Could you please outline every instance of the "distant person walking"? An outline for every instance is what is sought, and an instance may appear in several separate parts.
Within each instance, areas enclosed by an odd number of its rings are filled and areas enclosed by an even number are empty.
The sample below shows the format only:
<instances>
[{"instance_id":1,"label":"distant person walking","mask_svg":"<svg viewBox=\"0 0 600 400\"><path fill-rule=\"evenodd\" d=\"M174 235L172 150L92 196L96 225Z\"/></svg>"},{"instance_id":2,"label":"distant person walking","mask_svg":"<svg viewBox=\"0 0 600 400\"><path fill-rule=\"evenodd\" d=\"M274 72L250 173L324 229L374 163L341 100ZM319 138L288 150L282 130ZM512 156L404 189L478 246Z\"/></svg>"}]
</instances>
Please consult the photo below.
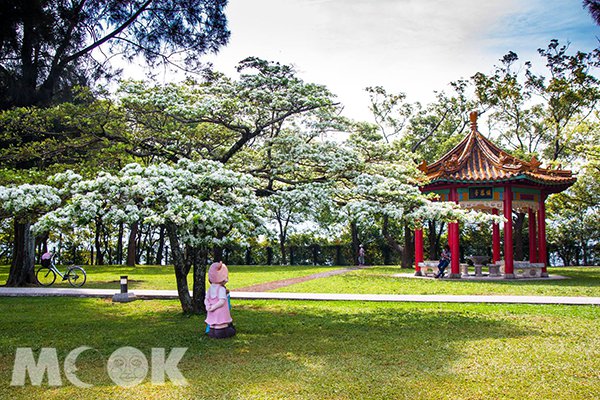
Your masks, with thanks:
<instances>
[{"instance_id":1,"label":"distant person walking","mask_svg":"<svg viewBox=\"0 0 600 400\"><path fill-rule=\"evenodd\" d=\"M365 264L365 251L363 246L362 243L359 247L358 256L358 265L360 266L364 266Z\"/></svg>"}]
</instances>

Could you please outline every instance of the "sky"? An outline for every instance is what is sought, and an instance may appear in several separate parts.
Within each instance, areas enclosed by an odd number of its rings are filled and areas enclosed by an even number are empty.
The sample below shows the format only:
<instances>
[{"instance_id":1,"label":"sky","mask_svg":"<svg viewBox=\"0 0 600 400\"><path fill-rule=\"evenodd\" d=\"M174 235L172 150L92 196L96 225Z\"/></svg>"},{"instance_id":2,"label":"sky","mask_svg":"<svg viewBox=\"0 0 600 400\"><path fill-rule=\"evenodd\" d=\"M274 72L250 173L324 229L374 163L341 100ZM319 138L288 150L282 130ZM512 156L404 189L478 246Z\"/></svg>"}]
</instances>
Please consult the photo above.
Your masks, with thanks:
<instances>
[{"instance_id":1,"label":"sky","mask_svg":"<svg viewBox=\"0 0 600 400\"><path fill-rule=\"evenodd\" d=\"M219 70L235 77L236 63L250 55L295 66L301 78L307 81L326 85L344 106L344 115L355 119L371 120L365 87L379 85L392 93L405 92L409 101L429 102L434 99L434 91L448 90L448 83L461 78L468 78L477 72L490 73L500 58L509 51L517 52L521 61L531 60L536 67L543 68L543 63L537 54L537 48L546 47L551 39L559 39L561 43L571 42L570 48L587 52L599 46L600 29L582 6L582 0L229 0L226 12L231 33L230 43L216 55L205 58Z\"/></svg>"}]
</instances>

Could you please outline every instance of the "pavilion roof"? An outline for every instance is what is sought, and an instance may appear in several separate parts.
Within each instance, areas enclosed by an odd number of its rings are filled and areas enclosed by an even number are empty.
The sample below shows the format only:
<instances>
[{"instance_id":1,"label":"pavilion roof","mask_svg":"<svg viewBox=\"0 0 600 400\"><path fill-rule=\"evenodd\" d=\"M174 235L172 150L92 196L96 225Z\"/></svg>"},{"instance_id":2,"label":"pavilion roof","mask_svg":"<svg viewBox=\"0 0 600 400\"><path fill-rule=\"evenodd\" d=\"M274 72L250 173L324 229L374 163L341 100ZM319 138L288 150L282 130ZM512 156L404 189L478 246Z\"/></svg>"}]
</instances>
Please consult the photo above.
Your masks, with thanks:
<instances>
[{"instance_id":1,"label":"pavilion roof","mask_svg":"<svg viewBox=\"0 0 600 400\"><path fill-rule=\"evenodd\" d=\"M542 168L541 163L534 156L529 162L519 159L502 150L479 132L476 125L477 113L473 112L471 116L471 132L457 145L440 159L429 165L424 161L419 168L426 174L430 181L426 188L445 184L458 183L472 184L483 183L487 184L505 182L521 183L533 186L543 186L551 192L559 192L571 186L576 180L571 171L558 169Z\"/></svg>"}]
</instances>

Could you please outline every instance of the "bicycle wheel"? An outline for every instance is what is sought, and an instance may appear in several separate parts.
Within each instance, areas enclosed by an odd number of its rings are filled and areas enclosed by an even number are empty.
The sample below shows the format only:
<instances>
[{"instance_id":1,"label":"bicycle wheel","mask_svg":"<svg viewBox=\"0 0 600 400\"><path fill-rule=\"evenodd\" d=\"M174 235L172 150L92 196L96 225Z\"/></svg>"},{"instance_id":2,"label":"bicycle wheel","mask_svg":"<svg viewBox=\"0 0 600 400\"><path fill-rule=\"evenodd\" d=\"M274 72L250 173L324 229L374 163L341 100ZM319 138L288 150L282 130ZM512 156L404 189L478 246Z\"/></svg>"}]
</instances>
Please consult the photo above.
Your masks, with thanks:
<instances>
[{"instance_id":1,"label":"bicycle wheel","mask_svg":"<svg viewBox=\"0 0 600 400\"><path fill-rule=\"evenodd\" d=\"M47 267L42 267L37 270L36 274L36 278L39 284L43 286L50 286L55 282L56 278L56 273L51 269Z\"/></svg>"},{"instance_id":2,"label":"bicycle wheel","mask_svg":"<svg viewBox=\"0 0 600 400\"><path fill-rule=\"evenodd\" d=\"M67 271L66 275L71 286L76 287L80 287L84 285L86 281L86 273L84 269L78 266L74 266Z\"/></svg>"}]
</instances>

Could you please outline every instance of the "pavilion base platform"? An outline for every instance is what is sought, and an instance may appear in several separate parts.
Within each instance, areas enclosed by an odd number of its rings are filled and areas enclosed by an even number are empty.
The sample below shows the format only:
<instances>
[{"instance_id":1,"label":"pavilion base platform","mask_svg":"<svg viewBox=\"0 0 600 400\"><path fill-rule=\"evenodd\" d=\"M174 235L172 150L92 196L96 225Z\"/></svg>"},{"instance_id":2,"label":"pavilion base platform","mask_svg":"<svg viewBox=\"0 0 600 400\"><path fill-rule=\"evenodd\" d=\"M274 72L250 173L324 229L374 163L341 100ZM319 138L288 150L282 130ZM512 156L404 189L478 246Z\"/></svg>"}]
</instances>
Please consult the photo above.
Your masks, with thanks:
<instances>
[{"instance_id":1,"label":"pavilion base platform","mask_svg":"<svg viewBox=\"0 0 600 400\"><path fill-rule=\"evenodd\" d=\"M446 279L468 279L473 277L478 278L483 278L486 280L491 278L508 279L548 279L549 275L543 272L544 263L533 263L526 261L513 261L513 274L507 274L505 271L504 261L502 259L500 262L492 264L477 264L471 265L464 263L459 264L461 272L457 274L450 273ZM430 260L426 260L418 263L419 269L413 275L417 277L435 277L439 271L438 267L439 261ZM488 272L486 275L483 268L487 268ZM474 274L471 273L470 268L474 269Z\"/></svg>"},{"instance_id":2,"label":"pavilion base platform","mask_svg":"<svg viewBox=\"0 0 600 400\"><path fill-rule=\"evenodd\" d=\"M482 276L478 276L471 274L467 277L460 275L460 278L456 279L452 279L452 281L463 281L496 282L502 282L508 280L517 282L522 281L546 281L559 280L570 279L564 276L558 275L550 275L546 277L521 278L517 277L513 279L507 278L503 275L495 276L491 276L487 273L483 273ZM419 279L438 280L431 275L425 276L417 276L413 273L407 273L399 273L391 275L391 277L402 278L410 278ZM447 276L441 280L450 280Z\"/></svg>"}]
</instances>

